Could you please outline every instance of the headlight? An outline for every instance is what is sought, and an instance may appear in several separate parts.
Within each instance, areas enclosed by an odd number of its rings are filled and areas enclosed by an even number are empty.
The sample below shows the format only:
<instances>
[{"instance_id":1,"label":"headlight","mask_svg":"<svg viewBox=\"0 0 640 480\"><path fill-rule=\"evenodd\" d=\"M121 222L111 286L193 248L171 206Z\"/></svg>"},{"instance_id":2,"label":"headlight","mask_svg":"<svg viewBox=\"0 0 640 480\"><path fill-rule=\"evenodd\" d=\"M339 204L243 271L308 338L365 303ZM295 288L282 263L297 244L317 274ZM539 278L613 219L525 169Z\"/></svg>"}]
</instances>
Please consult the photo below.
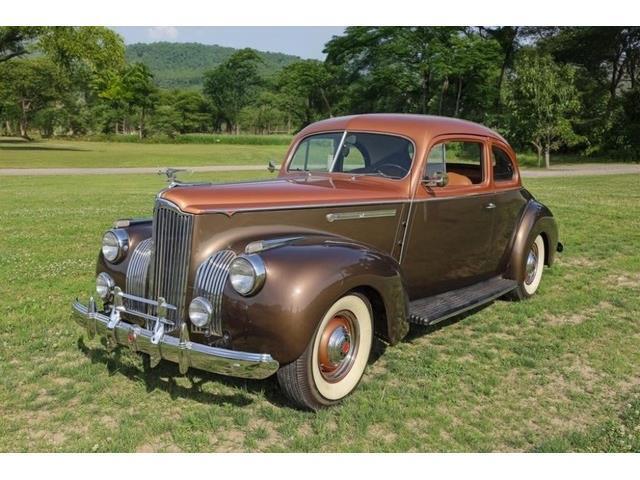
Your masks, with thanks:
<instances>
[{"instance_id":1,"label":"headlight","mask_svg":"<svg viewBox=\"0 0 640 480\"><path fill-rule=\"evenodd\" d=\"M96 279L96 292L103 300L107 300L110 295L111 295L111 291L115 285L113 278L105 272L101 272Z\"/></svg>"},{"instance_id":2,"label":"headlight","mask_svg":"<svg viewBox=\"0 0 640 480\"><path fill-rule=\"evenodd\" d=\"M266 276L266 270L261 257L256 254L238 256L231 264L229 270L229 279L234 290L244 296L248 296L257 292L263 286Z\"/></svg>"},{"instance_id":3,"label":"headlight","mask_svg":"<svg viewBox=\"0 0 640 480\"><path fill-rule=\"evenodd\" d=\"M129 237L126 231L122 229L112 229L105 233L102 240L102 252L105 259L112 263L118 262L124 258L129 247Z\"/></svg>"},{"instance_id":4,"label":"headlight","mask_svg":"<svg viewBox=\"0 0 640 480\"><path fill-rule=\"evenodd\" d=\"M206 326L209 322L211 318L212 312L212 307L209 301L202 297L195 297L192 301L189 307L189 317L192 323L193 324L198 327L202 327Z\"/></svg>"}]
</instances>

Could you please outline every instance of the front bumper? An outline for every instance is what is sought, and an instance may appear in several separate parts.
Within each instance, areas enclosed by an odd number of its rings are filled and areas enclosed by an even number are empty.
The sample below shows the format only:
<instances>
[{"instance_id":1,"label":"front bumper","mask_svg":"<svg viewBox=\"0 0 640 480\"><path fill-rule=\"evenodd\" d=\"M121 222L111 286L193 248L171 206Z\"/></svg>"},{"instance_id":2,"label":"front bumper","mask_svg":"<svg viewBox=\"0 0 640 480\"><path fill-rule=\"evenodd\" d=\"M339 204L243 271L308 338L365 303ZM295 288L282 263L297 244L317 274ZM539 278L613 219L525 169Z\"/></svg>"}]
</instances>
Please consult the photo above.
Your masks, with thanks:
<instances>
[{"instance_id":1,"label":"front bumper","mask_svg":"<svg viewBox=\"0 0 640 480\"><path fill-rule=\"evenodd\" d=\"M108 348L112 349L119 345L128 346L132 351L145 353L150 356L152 366L156 366L162 358L178 364L181 374L187 373L189 366L210 372L242 378L261 379L267 378L278 370L279 364L271 355L236 351L208 346L190 341L186 324L182 324L179 338L163 334L161 329L149 330L121 320L119 315L107 314L97 311L94 302L92 298L87 306L76 300L73 305L73 315L75 320L86 329L90 337L98 334L106 337Z\"/></svg>"}]
</instances>

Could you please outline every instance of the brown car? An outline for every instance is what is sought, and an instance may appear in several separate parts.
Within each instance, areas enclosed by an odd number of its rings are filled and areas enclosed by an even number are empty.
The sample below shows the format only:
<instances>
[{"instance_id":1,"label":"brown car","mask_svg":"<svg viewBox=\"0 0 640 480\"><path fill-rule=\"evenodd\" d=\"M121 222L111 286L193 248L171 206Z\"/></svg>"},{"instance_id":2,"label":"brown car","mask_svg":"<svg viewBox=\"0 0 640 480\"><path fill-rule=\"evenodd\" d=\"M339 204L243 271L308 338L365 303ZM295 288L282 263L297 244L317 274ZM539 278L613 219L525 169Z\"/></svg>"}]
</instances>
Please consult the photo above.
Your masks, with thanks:
<instances>
[{"instance_id":1,"label":"brown car","mask_svg":"<svg viewBox=\"0 0 640 480\"><path fill-rule=\"evenodd\" d=\"M75 317L91 334L105 335L110 349L120 344L149 355L152 367L162 359L178 363L182 374L190 367L233 376L261 379L276 373L284 393L299 406L314 409L339 402L357 387L367 364L374 335L393 345L406 336L410 323L430 325L505 295L521 301L537 291L545 265L552 265L556 251L561 251L556 223L550 211L522 187L514 151L500 135L481 125L450 118L412 115L370 114L329 119L308 126L295 137L276 179L223 185L172 183L157 195L152 219L120 220L105 234L97 265L97 292L103 308L92 299L74 304Z\"/></svg>"}]
</instances>

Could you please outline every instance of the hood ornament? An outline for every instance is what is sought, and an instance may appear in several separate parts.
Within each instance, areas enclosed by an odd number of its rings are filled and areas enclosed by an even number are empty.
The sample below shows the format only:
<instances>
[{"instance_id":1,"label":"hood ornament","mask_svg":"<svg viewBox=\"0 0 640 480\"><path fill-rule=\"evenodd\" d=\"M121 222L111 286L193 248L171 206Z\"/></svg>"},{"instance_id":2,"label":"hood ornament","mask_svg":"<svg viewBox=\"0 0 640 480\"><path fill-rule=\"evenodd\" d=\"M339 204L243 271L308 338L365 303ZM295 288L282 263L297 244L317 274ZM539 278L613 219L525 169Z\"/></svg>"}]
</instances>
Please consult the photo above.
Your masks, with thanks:
<instances>
[{"instance_id":1,"label":"hood ornament","mask_svg":"<svg viewBox=\"0 0 640 480\"><path fill-rule=\"evenodd\" d=\"M166 175L170 188L176 186L184 184L185 183L177 179L177 174L181 172L186 172L189 170L185 169L172 168L170 167L168 168L159 170L157 175Z\"/></svg>"}]
</instances>

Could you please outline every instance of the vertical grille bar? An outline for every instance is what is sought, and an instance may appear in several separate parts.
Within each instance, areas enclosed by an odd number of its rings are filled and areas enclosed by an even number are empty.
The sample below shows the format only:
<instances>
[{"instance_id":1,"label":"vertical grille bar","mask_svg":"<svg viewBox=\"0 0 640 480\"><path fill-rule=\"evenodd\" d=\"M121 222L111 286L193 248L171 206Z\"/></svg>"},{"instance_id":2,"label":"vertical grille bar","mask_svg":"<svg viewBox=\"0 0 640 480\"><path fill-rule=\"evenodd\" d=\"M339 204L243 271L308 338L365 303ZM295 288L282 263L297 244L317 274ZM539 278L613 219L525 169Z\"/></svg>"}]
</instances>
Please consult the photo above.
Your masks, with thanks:
<instances>
[{"instance_id":1,"label":"vertical grille bar","mask_svg":"<svg viewBox=\"0 0 640 480\"><path fill-rule=\"evenodd\" d=\"M165 331L170 332L179 328L186 315L186 295L189 261L191 250L192 231L193 217L180 211L176 206L162 199L158 199L154 210L153 237L155 249L153 257L152 281L150 291L154 298L163 297L167 302L176 306L176 311L168 310L168 318L176 325L167 327Z\"/></svg>"}]
</instances>

